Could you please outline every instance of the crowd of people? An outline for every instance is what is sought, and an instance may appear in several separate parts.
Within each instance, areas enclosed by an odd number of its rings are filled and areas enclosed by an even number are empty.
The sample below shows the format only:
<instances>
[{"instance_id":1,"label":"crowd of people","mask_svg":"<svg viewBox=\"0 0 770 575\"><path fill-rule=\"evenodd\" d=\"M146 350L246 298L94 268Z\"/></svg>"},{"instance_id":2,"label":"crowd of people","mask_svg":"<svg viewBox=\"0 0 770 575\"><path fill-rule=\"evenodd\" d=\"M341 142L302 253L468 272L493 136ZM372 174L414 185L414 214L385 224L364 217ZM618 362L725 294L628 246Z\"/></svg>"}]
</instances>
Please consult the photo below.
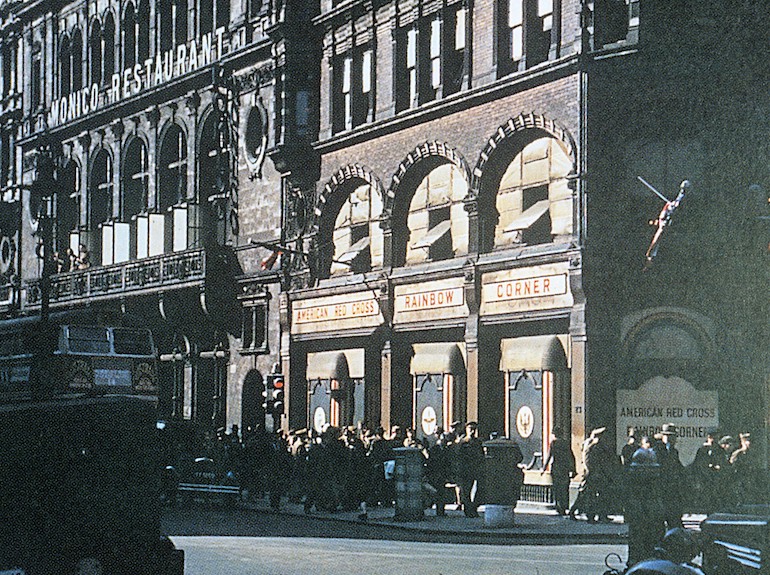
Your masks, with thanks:
<instances>
[{"instance_id":1,"label":"crowd of people","mask_svg":"<svg viewBox=\"0 0 770 575\"><path fill-rule=\"evenodd\" d=\"M278 509L282 497L304 505L305 513L359 510L361 519L366 519L368 505L393 506L395 498L395 448L414 447L423 454L423 491L426 508L435 505L437 515L444 515L446 504L455 504L469 517L477 517L477 507L483 499L485 452L475 421L465 425L455 422L446 431L441 428L427 438L419 439L413 429L394 426L387 432L382 428L325 426L321 432L304 429L271 433L260 426L241 435L236 425L227 433L224 428L206 438L198 452L217 462L220 476L227 474L237 479L245 499L269 497L271 506ZM710 429L692 464L683 466L676 444L677 436L675 425L666 423L655 437L640 436L630 427L626 444L618 455L604 428L594 429L582 445L584 469L577 496L570 507L570 483L577 474L576 464L569 440L555 427L541 473L551 471L553 499L558 513L576 519L584 517L590 522L608 520L611 514L646 515L658 508L662 523L669 527L679 526L684 512L710 513L740 502L751 502L759 489L749 433L741 433L737 444L730 435L717 440L716 431ZM524 477L521 451L516 444L510 476L502 479L510 487L513 500L518 500ZM177 449L172 463L183 476L190 463L190 449Z\"/></svg>"},{"instance_id":2,"label":"crowd of people","mask_svg":"<svg viewBox=\"0 0 770 575\"><path fill-rule=\"evenodd\" d=\"M302 503L307 514L317 510L328 512L359 510L359 518L365 521L369 505L393 506L395 498L395 449L402 447L417 448L423 456L423 495L426 508L435 505L437 515L444 515L446 504L457 504L468 517L477 517L481 493L485 453L476 422L470 422L465 425L455 421L448 431L438 427L434 434L421 441L413 429L394 426L387 432L381 427L375 429L325 426L321 432L303 429L272 434L260 426L246 432L242 439L236 425L227 434L223 428L204 440L203 454L218 463L220 477L232 473L237 476L245 499L268 497L272 508L279 508L282 496L294 503ZM173 463L182 477L191 466L189 449L176 449ZM514 498L518 497L523 476L517 466L511 473L516 480L511 483ZM520 450L516 449L515 464L520 463L522 458Z\"/></svg>"},{"instance_id":3,"label":"crowd of people","mask_svg":"<svg viewBox=\"0 0 770 575\"><path fill-rule=\"evenodd\" d=\"M698 448L693 462L687 466L683 465L677 446L677 429L673 424L664 424L655 436L637 436L635 428L629 428L626 442L618 456L611 442L605 439L605 428L594 429L583 445L583 459L586 469L576 500L569 512L572 517L582 512L590 520L600 520L613 511L622 511L617 507L629 499L626 497L629 472L640 466L656 466L664 479L659 494L674 524L684 511L708 513L743 502L751 502L756 497L758 487L755 461L749 433L739 433L739 444L729 435L717 440L717 430L708 430L704 444Z\"/></svg>"}]
</instances>

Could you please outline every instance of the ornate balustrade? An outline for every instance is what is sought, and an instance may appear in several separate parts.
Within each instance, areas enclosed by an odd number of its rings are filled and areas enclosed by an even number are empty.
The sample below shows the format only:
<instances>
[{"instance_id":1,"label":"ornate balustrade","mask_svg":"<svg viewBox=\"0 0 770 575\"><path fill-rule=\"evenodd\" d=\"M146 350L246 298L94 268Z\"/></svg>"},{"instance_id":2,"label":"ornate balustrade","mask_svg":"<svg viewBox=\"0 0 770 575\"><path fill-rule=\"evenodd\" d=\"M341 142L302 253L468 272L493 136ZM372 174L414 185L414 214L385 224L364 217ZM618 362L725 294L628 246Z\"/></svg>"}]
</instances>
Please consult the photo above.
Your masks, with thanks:
<instances>
[{"instance_id":1,"label":"ornate balustrade","mask_svg":"<svg viewBox=\"0 0 770 575\"><path fill-rule=\"evenodd\" d=\"M156 288L166 288L204 282L206 273L206 255L204 250L195 250L169 254L117 264L58 274L51 276L50 297L51 304L76 302L82 300L107 296L120 296ZM26 307L35 307L41 304L40 279L26 282Z\"/></svg>"}]
</instances>

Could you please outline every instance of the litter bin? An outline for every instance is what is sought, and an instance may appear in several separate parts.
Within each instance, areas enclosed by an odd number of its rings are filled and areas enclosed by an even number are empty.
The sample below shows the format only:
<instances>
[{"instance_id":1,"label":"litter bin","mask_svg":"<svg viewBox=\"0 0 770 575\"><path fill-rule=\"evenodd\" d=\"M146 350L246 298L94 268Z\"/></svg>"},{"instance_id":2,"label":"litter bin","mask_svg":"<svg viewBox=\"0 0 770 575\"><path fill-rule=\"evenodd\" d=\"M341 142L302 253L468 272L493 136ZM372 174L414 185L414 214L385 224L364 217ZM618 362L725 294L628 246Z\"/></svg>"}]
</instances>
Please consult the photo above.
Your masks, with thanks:
<instances>
[{"instance_id":1,"label":"litter bin","mask_svg":"<svg viewBox=\"0 0 770 575\"><path fill-rule=\"evenodd\" d=\"M422 453L419 449L408 447L394 449L395 455L395 519L399 521L410 521L423 519L424 513L422 486L424 458Z\"/></svg>"},{"instance_id":2,"label":"litter bin","mask_svg":"<svg viewBox=\"0 0 770 575\"><path fill-rule=\"evenodd\" d=\"M515 524L514 512L521 486L522 476L518 464L523 458L517 442L504 438L498 438L483 443L485 455L484 484L483 492L485 505L484 524L488 527L509 527Z\"/></svg>"}]
</instances>

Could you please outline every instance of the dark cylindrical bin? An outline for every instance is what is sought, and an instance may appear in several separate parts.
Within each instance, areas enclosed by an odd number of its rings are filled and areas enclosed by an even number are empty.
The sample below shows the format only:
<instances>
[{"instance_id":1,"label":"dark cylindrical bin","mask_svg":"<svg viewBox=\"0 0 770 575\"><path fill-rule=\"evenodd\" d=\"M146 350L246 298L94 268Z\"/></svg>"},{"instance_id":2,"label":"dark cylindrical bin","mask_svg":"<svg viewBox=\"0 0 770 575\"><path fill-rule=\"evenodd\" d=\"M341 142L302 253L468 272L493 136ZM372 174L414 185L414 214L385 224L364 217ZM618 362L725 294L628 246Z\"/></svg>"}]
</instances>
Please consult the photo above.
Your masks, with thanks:
<instances>
[{"instance_id":1,"label":"dark cylindrical bin","mask_svg":"<svg viewBox=\"0 0 770 575\"><path fill-rule=\"evenodd\" d=\"M484 442L483 446L485 452L484 487L483 491L485 505L484 522L487 527L499 527L512 526L514 522L514 509L517 503L517 497L520 487L520 472L517 464L521 461L521 452L516 442L505 438L501 438Z\"/></svg>"},{"instance_id":2,"label":"dark cylindrical bin","mask_svg":"<svg viewBox=\"0 0 770 575\"><path fill-rule=\"evenodd\" d=\"M402 521L421 520L424 516L423 496L422 489L424 459L421 451L415 448L405 447L394 449L395 455L395 519Z\"/></svg>"}]
</instances>

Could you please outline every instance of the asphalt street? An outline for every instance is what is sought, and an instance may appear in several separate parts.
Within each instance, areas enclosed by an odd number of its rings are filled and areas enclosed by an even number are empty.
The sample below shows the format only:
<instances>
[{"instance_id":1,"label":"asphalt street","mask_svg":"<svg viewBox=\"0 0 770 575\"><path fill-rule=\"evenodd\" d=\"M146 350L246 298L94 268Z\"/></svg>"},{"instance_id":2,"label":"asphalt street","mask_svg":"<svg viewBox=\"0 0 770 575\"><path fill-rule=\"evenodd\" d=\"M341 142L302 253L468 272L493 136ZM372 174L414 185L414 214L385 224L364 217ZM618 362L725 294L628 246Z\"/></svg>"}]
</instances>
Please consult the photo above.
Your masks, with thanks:
<instances>
[{"instance_id":1,"label":"asphalt street","mask_svg":"<svg viewBox=\"0 0 770 575\"><path fill-rule=\"evenodd\" d=\"M613 552L625 557L626 549L624 544L553 545L547 538L540 542L529 537L522 543L514 539L490 541L467 533L432 533L394 528L384 525L355 523L312 517L254 512L246 509L229 510L220 508L190 507L180 510L166 510L162 528L185 553L185 575L411 575L601 575L605 570L604 557Z\"/></svg>"},{"instance_id":2,"label":"asphalt street","mask_svg":"<svg viewBox=\"0 0 770 575\"><path fill-rule=\"evenodd\" d=\"M177 546L186 550L185 575L194 575L469 575L599 575L604 572L604 558L609 553L625 554L624 547L617 545L474 545L397 541L304 537L181 536L172 538Z\"/></svg>"}]
</instances>

